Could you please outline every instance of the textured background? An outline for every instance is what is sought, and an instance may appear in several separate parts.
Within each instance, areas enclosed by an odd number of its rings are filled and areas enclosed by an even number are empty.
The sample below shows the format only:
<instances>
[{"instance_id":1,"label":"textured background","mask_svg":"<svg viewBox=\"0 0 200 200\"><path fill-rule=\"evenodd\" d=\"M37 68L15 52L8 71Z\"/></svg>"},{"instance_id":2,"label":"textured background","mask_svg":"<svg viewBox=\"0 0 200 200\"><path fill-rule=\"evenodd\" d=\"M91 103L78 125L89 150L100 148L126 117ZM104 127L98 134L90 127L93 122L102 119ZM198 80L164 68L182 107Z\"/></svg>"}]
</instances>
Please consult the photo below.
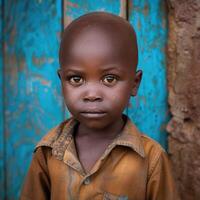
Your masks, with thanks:
<instances>
[{"instance_id":1,"label":"textured background","mask_svg":"<svg viewBox=\"0 0 200 200\"><path fill-rule=\"evenodd\" d=\"M168 124L167 129L170 133L168 141L169 141L169 151L173 166L174 172L177 182L181 197L184 200L200 200L200 0L168 0L169 10L169 22L168 55L168 63L167 67L168 71L168 85L170 110L172 114L172 118Z\"/></svg>"}]
</instances>

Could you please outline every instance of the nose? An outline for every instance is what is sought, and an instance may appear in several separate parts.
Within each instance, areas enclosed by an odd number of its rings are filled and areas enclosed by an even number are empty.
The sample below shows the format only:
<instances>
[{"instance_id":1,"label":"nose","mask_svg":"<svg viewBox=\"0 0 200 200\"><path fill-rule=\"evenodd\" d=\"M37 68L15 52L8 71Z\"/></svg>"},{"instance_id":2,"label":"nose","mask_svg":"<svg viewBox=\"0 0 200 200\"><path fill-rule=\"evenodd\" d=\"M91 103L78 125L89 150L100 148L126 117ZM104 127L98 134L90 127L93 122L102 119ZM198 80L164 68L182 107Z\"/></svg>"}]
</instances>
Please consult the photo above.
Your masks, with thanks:
<instances>
[{"instance_id":1,"label":"nose","mask_svg":"<svg viewBox=\"0 0 200 200\"><path fill-rule=\"evenodd\" d=\"M98 87L93 84L90 85L89 84L85 92L83 99L84 102L97 102L95 101L100 102L103 100L101 93L98 88Z\"/></svg>"},{"instance_id":2,"label":"nose","mask_svg":"<svg viewBox=\"0 0 200 200\"><path fill-rule=\"evenodd\" d=\"M97 96L89 95L84 97L84 101L87 102L87 101L90 102L97 102L95 101L101 102L102 100L102 98Z\"/></svg>"}]
</instances>

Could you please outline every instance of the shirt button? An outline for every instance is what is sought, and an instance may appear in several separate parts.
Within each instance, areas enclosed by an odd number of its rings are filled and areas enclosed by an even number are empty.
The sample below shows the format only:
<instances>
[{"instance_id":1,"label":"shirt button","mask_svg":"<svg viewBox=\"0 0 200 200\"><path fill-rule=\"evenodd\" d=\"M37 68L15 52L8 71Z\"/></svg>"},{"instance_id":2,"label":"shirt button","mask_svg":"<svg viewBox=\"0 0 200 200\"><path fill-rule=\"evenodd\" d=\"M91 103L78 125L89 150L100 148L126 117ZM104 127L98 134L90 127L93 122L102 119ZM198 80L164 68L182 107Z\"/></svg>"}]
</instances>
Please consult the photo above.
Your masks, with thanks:
<instances>
[{"instance_id":1,"label":"shirt button","mask_svg":"<svg viewBox=\"0 0 200 200\"><path fill-rule=\"evenodd\" d=\"M90 184L90 182L91 182L89 177L87 177L84 181L85 186L86 185Z\"/></svg>"}]
</instances>

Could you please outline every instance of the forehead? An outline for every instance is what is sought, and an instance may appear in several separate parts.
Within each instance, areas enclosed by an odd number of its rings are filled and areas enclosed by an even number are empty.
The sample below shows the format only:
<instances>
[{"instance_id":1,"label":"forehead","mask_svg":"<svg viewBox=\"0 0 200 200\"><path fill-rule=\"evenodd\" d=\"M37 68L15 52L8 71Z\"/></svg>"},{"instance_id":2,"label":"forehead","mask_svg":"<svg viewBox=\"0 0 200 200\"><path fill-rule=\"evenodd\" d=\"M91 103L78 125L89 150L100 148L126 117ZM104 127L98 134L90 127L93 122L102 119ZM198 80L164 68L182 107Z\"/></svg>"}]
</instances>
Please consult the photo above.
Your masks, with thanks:
<instances>
[{"instance_id":1,"label":"forehead","mask_svg":"<svg viewBox=\"0 0 200 200\"><path fill-rule=\"evenodd\" d=\"M90 59L101 60L102 62L117 61L123 61L123 59L127 58L127 48L128 48L125 42L124 43L122 38L121 40L117 34L113 34L107 31L97 28L99 27L94 27L89 29L85 30L79 34L74 36L71 41L66 44L64 53L65 59L65 63L72 61L70 60L82 59L86 59L84 60Z\"/></svg>"}]
</instances>

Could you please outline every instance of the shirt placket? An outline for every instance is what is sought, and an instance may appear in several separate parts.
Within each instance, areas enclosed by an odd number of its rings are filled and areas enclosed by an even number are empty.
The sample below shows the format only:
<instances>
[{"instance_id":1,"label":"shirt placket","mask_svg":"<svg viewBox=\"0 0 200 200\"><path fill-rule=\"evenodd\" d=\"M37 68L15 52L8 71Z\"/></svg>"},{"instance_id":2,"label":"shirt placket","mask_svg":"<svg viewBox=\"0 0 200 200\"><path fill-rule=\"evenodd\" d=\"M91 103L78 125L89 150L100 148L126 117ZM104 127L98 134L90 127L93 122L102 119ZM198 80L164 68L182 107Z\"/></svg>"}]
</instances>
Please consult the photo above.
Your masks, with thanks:
<instances>
[{"instance_id":1,"label":"shirt placket","mask_svg":"<svg viewBox=\"0 0 200 200\"><path fill-rule=\"evenodd\" d=\"M89 173L86 173L81 164L78 158L75 147L74 141L72 138L68 145L64 154L63 160L66 164L77 172L83 177L80 183L80 187L82 184L87 185L88 185L92 183L92 175L98 172L98 171L106 159L109 154L115 146L117 144L113 143L108 146L103 154L98 160L93 167Z\"/></svg>"}]
</instances>

